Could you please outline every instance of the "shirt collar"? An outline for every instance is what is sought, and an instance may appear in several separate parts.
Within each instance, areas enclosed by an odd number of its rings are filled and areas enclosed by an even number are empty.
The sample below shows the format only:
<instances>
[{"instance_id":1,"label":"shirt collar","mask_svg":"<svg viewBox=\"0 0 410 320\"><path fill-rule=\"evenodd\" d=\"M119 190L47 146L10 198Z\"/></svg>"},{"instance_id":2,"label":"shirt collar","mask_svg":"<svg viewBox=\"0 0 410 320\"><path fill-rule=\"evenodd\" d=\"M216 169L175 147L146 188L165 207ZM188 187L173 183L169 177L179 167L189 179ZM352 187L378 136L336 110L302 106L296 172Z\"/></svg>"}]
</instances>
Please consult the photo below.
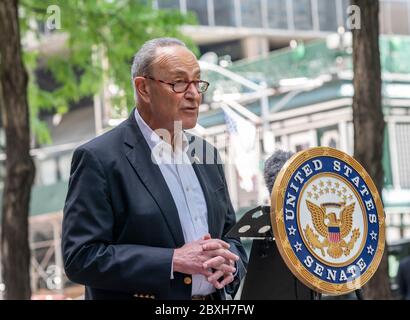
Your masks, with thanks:
<instances>
[{"instance_id":1,"label":"shirt collar","mask_svg":"<svg viewBox=\"0 0 410 320\"><path fill-rule=\"evenodd\" d=\"M137 108L135 108L135 118L138 125L141 131L151 150L155 148L158 144L164 144L164 149L168 149L172 151L171 145L166 142L162 139L160 137L155 131L151 129L141 116L139 113ZM177 139L175 140L176 146L182 146L182 152L186 153L189 147L189 142L187 137L183 130L173 139ZM180 143L182 139L182 144Z\"/></svg>"}]
</instances>

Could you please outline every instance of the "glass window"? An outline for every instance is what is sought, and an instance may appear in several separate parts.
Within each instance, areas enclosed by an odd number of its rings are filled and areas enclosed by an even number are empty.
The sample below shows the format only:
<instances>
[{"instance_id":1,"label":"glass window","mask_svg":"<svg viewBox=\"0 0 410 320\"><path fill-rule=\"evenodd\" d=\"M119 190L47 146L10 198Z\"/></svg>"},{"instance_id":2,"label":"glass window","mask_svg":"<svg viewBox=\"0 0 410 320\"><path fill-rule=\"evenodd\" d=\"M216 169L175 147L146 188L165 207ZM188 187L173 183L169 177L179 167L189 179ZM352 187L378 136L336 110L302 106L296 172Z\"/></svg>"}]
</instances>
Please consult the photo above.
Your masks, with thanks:
<instances>
[{"instance_id":1,"label":"glass window","mask_svg":"<svg viewBox=\"0 0 410 320\"><path fill-rule=\"evenodd\" d=\"M61 180L66 181L68 181L70 174L71 164L72 154L71 152L60 156L59 161L60 172L61 176Z\"/></svg>"},{"instance_id":2,"label":"glass window","mask_svg":"<svg viewBox=\"0 0 410 320\"><path fill-rule=\"evenodd\" d=\"M311 4L310 0L293 0L293 7L294 25L296 30L312 30L313 28L312 17L312 11Z\"/></svg>"},{"instance_id":3,"label":"glass window","mask_svg":"<svg viewBox=\"0 0 410 320\"><path fill-rule=\"evenodd\" d=\"M379 7L379 13L380 33L383 34L387 34L391 32L391 25L388 13L389 13L390 5L389 3L384 2L380 2Z\"/></svg>"},{"instance_id":4,"label":"glass window","mask_svg":"<svg viewBox=\"0 0 410 320\"><path fill-rule=\"evenodd\" d=\"M234 0L216 0L215 2L214 0L215 20L215 24L219 26L236 26L235 15L235 11Z\"/></svg>"},{"instance_id":5,"label":"glass window","mask_svg":"<svg viewBox=\"0 0 410 320\"><path fill-rule=\"evenodd\" d=\"M392 31L393 34L400 34L404 35L409 34L409 30L408 7L408 3L406 2L391 2L390 5L390 15Z\"/></svg>"},{"instance_id":6,"label":"glass window","mask_svg":"<svg viewBox=\"0 0 410 320\"><path fill-rule=\"evenodd\" d=\"M396 124L396 131L397 147L398 155L397 153L398 161L398 170L400 173L400 184L401 188L406 189L410 189L410 124L406 123Z\"/></svg>"},{"instance_id":7,"label":"glass window","mask_svg":"<svg viewBox=\"0 0 410 320\"><path fill-rule=\"evenodd\" d=\"M287 29L288 27L287 23L287 19L286 0L278 0L274 1L268 1L268 24L269 28L280 29Z\"/></svg>"},{"instance_id":8,"label":"glass window","mask_svg":"<svg viewBox=\"0 0 410 320\"><path fill-rule=\"evenodd\" d=\"M306 132L296 133L289 135L289 149L294 152L298 152L307 149L316 145L317 144L313 131L304 131Z\"/></svg>"},{"instance_id":9,"label":"glass window","mask_svg":"<svg viewBox=\"0 0 410 320\"><path fill-rule=\"evenodd\" d=\"M350 0L342 0L342 6L343 20L343 24L345 27L346 29L347 23L347 19L348 19L350 15L348 15L347 10L350 5L351 5Z\"/></svg>"},{"instance_id":10,"label":"glass window","mask_svg":"<svg viewBox=\"0 0 410 320\"><path fill-rule=\"evenodd\" d=\"M333 31L333 32L337 31L337 19L336 2L333 0L334 1L324 0L318 0L318 6L319 26L321 31Z\"/></svg>"},{"instance_id":11,"label":"glass window","mask_svg":"<svg viewBox=\"0 0 410 320\"><path fill-rule=\"evenodd\" d=\"M187 10L195 13L198 19L199 24L203 25L207 25L209 24L208 19L207 4L207 0L188 0L187 3Z\"/></svg>"},{"instance_id":12,"label":"glass window","mask_svg":"<svg viewBox=\"0 0 410 320\"><path fill-rule=\"evenodd\" d=\"M335 130L328 130L323 132L320 138L320 146L325 146L333 148L340 148L340 137L339 133L337 129L333 129Z\"/></svg>"},{"instance_id":13,"label":"glass window","mask_svg":"<svg viewBox=\"0 0 410 320\"><path fill-rule=\"evenodd\" d=\"M180 9L180 4L179 0L158 0L158 8L163 9Z\"/></svg>"},{"instance_id":14,"label":"glass window","mask_svg":"<svg viewBox=\"0 0 410 320\"><path fill-rule=\"evenodd\" d=\"M228 55L230 56L230 61L234 61L238 60L242 58L242 45L240 41L235 40L233 41L226 41L219 43L214 43L202 45L198 46L202 54L203 54L207 52L215 52L219 58Z\"/></svg>"},{"instance_id":15,"label":"glass window","mask_svg":"<svg viewBox=\"0 0 410 320\"><path fill-rule=\"evenodd\" d=\"M43 160L39 163L38 169L39 169L38 175L40 180L40 184L45 185L49 185L53 184L57 182L57 162L55 158L51 158Z\"/></svg>"},{"instance_id":16,"label":"glass window","mask_svg":"<svg viewBox=\"0 0 410 320\"><path fill-rule=\"evenodd\" d=\"M241 4L241 8L242 26L247 27L253 27L258 28L262 27L261 5L260 0L248 0L246 1L242 1Z\"/></svg>"}]
</instances>

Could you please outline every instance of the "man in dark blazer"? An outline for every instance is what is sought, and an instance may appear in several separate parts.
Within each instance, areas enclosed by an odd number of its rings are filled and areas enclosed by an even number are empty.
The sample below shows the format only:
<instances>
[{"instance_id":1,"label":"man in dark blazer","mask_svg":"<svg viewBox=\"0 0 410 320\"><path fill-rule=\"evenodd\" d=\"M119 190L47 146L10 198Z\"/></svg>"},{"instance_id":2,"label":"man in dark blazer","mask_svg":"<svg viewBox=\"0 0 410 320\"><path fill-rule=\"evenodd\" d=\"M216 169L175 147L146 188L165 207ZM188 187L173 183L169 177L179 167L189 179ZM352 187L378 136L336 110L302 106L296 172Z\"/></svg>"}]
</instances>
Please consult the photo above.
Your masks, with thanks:
<instances>
[{"instance_id":1,"label":"man in dark blazer","mask_svg":"<svg viewBox=\"0 0 410 320\"><path fill-rule=\"evenodd\" d=\"M85 299L127 299L136 298L217 300L226 298L226 293L234 296L246 269L247 257L239 239L226 237L226 233L235 223L235 213L232 207L222 165L215 148L203 140L184 131L196 125L202 94L208 88L208 83L200 79L200 70L196 58L181 41L171 38L162 38L149 41L135 55L132 70L132 77L138 106L122 124L76 149L73 155L69 188L64 209L62 247L65 270L69 279L86 286Z\"/></svg>"}]
</instances>

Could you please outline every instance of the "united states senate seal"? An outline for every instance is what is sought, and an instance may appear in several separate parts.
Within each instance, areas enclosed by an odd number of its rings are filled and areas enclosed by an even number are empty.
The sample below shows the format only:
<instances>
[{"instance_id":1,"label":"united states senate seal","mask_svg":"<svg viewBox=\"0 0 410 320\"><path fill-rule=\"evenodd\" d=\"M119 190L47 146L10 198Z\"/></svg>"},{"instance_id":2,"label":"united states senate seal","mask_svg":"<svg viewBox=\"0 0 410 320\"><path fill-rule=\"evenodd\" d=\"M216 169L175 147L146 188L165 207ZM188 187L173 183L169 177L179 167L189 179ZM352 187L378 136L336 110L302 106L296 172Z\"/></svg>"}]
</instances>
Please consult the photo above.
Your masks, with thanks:
<instances>
[{"instance_id":1,"label":"united states senate seal","mask_svg":"<svg viewBox=\"0 0 410 320\"><path fill-rule=\"evenodd\" d=\"M335 149L324 147L318 147L299 152L289 159L278 175L272 191L271 220L276 243L283 259L294 275L303 283L317 292L336 295L344 294L360 288L370 279L377 270L383 254L385 239L385 220L383 206L378 192L369 175L357 161L345 153Z\"/></svg>"}]
</instances>

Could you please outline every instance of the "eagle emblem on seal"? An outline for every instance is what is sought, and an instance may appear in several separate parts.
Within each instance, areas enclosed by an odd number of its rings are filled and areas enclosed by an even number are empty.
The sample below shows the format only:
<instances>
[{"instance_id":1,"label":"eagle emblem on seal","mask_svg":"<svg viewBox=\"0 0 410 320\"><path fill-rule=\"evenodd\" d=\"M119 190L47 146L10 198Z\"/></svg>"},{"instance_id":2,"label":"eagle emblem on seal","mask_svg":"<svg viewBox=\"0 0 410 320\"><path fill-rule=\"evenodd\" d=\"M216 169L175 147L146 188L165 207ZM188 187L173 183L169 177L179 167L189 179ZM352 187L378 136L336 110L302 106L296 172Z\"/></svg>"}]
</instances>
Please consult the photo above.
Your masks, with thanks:
<instances>
[{"instance_id":1,"label":"eagle emblem on seal","mask_svg":"<svg viewBox=\"0 0 410 320\"><path fill-rule=\"evenodd\" d=\"M314 249L319 249L321 253L322 257L326 257L326 253L333 258L338 258L343 255L348 256L350 253L360 235L360 232L358 228L352 230L353 224L353 215L355 204L355 202L347 205L343 202L337 203L324 203L317 205L310 201L306 200L307 207L310 212L313 224L313 229L308 223L306 226L304 230L303 230L308 243ZM327 214L327 208L335 207L340 209L339 219L336 213L332 211ZM350 241L345 240L351 233Z\"/></svg>"}]
</instances>

